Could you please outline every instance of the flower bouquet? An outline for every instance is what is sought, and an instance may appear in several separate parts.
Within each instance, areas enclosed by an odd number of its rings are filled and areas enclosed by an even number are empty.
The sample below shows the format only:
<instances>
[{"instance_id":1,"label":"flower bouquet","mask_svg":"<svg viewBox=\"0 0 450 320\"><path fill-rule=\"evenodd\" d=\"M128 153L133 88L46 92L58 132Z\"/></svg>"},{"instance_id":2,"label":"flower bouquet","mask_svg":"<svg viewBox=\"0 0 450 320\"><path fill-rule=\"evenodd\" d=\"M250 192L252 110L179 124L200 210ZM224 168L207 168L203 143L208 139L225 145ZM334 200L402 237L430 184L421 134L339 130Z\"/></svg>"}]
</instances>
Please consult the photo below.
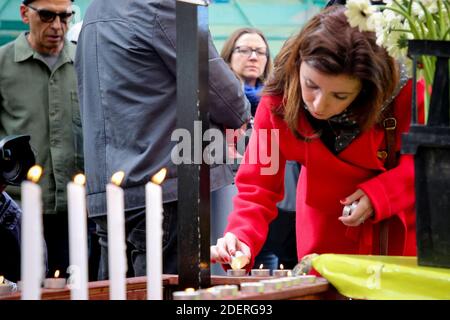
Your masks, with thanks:
<instances>
[{"instance_id":1,"label":"flower bouquet","mask_svg":"<svg viewBox=\"0 0 450 320\"><path fill-rule=\"evenodd\" d=\"M408 44L408 40L440 40L446 41L450 40L450 0L387 0L381 1L359 0L348 0L346 13L349 23L352 27L357 27L362 31L372 31L376 33L377 44L384 47L391 56L405 63L411 71L412 67L411 59L407 56ZM427 120L428 112L430 96L430 89L434 78L436 57L430 56L421 56L418 67L419 76L423 77L426 83L425 108L425 114Z\"/></svg>"}]
</instances>

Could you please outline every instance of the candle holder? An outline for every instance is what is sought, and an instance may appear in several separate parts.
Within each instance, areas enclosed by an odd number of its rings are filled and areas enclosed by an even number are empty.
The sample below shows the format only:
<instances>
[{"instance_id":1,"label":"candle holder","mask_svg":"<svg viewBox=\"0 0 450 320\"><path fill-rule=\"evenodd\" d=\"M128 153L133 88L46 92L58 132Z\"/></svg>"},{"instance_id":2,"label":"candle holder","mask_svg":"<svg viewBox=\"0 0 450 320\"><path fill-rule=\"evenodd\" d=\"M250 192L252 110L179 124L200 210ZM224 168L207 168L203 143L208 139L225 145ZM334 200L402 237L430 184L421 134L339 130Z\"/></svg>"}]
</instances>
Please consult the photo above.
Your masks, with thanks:
<instances>
[{"instance_id":1,"label":"candle holder","mask_svg":"<svg viewBox=\"0 0 450 320\"><path fill-rule=\"evenodd\" d=\"M264 287L263 283L259 282L244 282L240 284L240 288L242 293L263 293L264 291Z\"/></svg>"},{"instance_id":2,"label":"candle holder","mask_svg":"<svg viewBox=\"0 0 450 320\"><path fill-rule=\"evenodd\" d=\"M246 276L247 275L247 271L244 269L238 269L234 270L232 269L228 269L227 272L227 276L236 277Z\"/></svg>"},{"instance_id":3,"label":"candle holder","mask_svg":"<svg viewBox=\"0 0 450 320\"><path fill-rule=\"evenodd\" d=\"M44 288L49 289L61 289L65 288L66 284L66 279L62 278L46 278L44 281Z\"/></svg>"}]
</instances>

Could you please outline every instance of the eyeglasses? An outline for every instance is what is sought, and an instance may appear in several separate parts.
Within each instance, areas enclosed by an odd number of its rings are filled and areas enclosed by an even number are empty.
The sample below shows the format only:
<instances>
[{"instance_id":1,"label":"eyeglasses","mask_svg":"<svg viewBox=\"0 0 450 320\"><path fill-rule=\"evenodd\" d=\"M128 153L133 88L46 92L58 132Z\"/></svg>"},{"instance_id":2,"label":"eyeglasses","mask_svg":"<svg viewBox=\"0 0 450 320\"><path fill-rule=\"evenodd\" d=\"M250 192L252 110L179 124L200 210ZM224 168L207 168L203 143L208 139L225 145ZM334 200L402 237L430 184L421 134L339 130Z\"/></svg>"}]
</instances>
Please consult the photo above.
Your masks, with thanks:
<instances>
[{"instance_id":1,"label":"eyeglasses","mask_svg":"<svg viewBox=\"0 0 450 320\"><path fill-rule=\"evenodd\" d=\"M55 20L58 15L59 17L61 22L64 23L71 19L75 12L74 11L57 13L49 10L43 9L37 9L30 5L26 6L37 12L39 16L41 21L45 23L51 23Z\"/></svg>"},{"instance_id":2,"label":"eyeglasses","mask_svg":"<svg viewBox=\"0 0 450 320\"><path fill-rule=\"evenodd\" d=\"M234 50L234 52L236 52L242 55L249 57L251 57L252 53L255 52L255 54L259 57L267 57L267 53L268 54L265 48L255 48L255 49L245 46L237 46Z\"/></svg>"}]
</instances>

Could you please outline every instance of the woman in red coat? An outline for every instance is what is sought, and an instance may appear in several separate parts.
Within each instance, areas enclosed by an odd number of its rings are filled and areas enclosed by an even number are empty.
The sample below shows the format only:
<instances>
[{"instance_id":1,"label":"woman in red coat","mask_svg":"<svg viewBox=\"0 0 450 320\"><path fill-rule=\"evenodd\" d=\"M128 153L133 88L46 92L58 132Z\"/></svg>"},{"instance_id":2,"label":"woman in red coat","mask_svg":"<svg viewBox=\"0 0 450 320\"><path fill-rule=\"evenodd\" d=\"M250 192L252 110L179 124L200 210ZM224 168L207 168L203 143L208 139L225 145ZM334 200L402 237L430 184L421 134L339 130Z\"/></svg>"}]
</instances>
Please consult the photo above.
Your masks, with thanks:
<instances>
[{"instance_id":1,"label":"woman in red coat","mask_svg":"<svg viewBox=\"0 0 450 320\"><path fill-rule=\"evenodd\" d=\"M388 221L389 229L388 251L390 255L416 255L415 224L414 162L411 155L400 155L401 134L408 131L411 117L411 94L412 84L403 66L390 57L384 49L376 45L375 33L363 32L349 26L342 6L334 6L313 17L298 35L287 42L276 59L274 71L268 82L256 114L254 131L236 178L238 192L225 234L211 249L211 261L228 264L238 249L250 259L247 269L251 267L266 238L269 224L277 215L276 205L283 197L283 179L286 159L296 161L303 165L297 189L296 227L298 259L309 253L379 254L378 239L381 221ZM385 168L386 153L385 130L382 124L383 116L391 107L396 121L396 136L397 166L389 170ZM358 204L350 216L342 216L344 205L350 205L356 200ZM418 103L423 105L423 86L419 91Z\"/></svg>"}]
</instances>

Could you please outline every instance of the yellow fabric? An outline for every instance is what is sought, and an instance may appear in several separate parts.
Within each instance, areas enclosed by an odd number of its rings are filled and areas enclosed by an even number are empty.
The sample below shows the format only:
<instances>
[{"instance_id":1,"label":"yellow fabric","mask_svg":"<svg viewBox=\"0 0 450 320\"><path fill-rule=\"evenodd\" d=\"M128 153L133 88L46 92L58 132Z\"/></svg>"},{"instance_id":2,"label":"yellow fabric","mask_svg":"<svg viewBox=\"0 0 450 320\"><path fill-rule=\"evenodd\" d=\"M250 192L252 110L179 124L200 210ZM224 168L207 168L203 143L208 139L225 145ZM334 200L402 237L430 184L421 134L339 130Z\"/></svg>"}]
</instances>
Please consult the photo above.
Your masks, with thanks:
<instances>
[{"instance_id":1,"label":"yellow fabric","mask_svg":"<svg viewBox=\"0 0 450 320\"><path fill-rule=\"evenodd\" d=\"M450 269L418 266L416 257L376 256L324 254L313 259L312 263L315 269L325 278L343 295L347 297L361 299L450 299Z\"/></svg>"}]
</instances>

